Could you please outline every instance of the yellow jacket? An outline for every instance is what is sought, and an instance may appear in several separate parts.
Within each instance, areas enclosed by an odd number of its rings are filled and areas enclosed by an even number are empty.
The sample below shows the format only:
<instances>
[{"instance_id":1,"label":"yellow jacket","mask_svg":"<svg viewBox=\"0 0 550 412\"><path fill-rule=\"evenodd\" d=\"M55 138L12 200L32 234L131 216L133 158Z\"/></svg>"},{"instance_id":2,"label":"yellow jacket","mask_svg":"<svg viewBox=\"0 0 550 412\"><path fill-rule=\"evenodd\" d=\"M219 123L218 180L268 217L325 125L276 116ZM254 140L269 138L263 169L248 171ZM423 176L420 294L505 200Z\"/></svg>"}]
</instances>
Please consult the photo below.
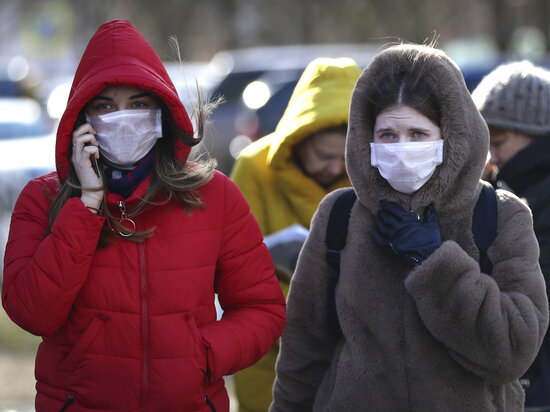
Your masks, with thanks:
<instances>
[{"instance_id":1,"label":"yellow jacket","mask_svg":"<svg viewBox=\"0 0 550 412\"><path fill-rule=\"evenodd\" d=\"M306 68L295 88L287 107L275 131L246 147L241 153L234 166L231 177L241 190L246 198L264 236L275 232L296 223L309 229L311 219L320 202L327 193L338 188L352 186L347 176L340 179L326 190L313 179L304 174L293 159L294 146L314 133L328 128L347 124L351 94L361 70L351 58L332 59L328 58L320 58L311 62ZM271 390L275 376L274 366L278 351L277 345L255 365L235 375L236 390L240 406L240 412L266 412L271 401ZM282 280L281 285L286 296L288 289L288 280Z\"/></svg>"},{"instance_id":2,"label":"yellow jacket","mask_svg":"<svg viewBox=\"0 0 550 412\"><path fill-rule=\"evenodd\" d=\"M265 236L297 222L308 229L313 214L322 198L329 192L337 188L350 186L349 178L345 177L340 179L327 189L323 188L313 179L305 175L293 160L293 149L295 145L316 132L326 128L347 124L351 93L360 72L359 68L352 59L346 58L333 59L319 58L309 64L297 84L286 109L275 131L246 147L241 153L234 166L231 177L244 194Z\"/></svg>"}]
</instances>

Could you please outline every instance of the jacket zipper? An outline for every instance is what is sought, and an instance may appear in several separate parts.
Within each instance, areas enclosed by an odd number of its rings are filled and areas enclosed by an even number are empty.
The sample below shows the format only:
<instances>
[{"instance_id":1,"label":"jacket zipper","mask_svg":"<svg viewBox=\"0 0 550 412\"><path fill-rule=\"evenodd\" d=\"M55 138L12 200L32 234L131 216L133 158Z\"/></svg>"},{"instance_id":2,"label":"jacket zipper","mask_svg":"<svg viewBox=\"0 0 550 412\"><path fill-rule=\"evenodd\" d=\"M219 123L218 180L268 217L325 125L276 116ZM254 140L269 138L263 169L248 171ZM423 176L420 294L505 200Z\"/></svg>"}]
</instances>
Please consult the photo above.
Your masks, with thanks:
<instances>
[{"instance_id":1,"label":"jacket zipper","mask_svg":"<svg viewBox=\"0 0 550 412\"><path fill-rule=\"evenodd\" d=\"M213 403L208 397L209 396L205 396L205 400L208 405L209 405L213 412L217 412L217 411Z\"/></svg>"},{"instance_id":2,"label":"jacket zipper","mask_svg":"<svg viewBox=\"0 0 550 412\"><path fill-rule=\"evenodd\" d=\"M147 293L147 280L145 256L145 248L143 243L137 243L140 273L141 305L141 330L142 348L143 352L142 357L142 368L143 378L142 383L141 410L145 412L147 409L147 399L149 374L149 339L148 316ZM134 232L137 225L134 222L127 218L125 202L120 201L118 205L121 213L121 221L128 220L133 224ZM120 234L124 236L121 232Z\"/></svg>"},{"instance_id":3,"label":"jacket zipper","mask_svg":"<svg viewBox=\"0 0 550 412\"><path fill-rule=\"evenodd\" d=\"M126 204L120 200L118 204L121 216L119 223L128 231L118 231L119 235L124 237L128 237L134 234L136 230L136 224L126 213ZM121 224L125 221L125 225Z\"/></svg>"},{"instance_id":4,"label":"jacket zipper","mask_svg":"<svg viewBox=\"0 0 550 412\"><path fill-rule=\"evenodd\" d=\"M142 312L142 331L143 353L143 387L142 406L142 410L146 411L147 400L148 382L149 360L149 341L148 318L147 295L147 284L145 262L145 255L144 246L141 242L138 246L139 256L141 271L141 292L142 300L141 298Z\"/></svg>"},{"instance_id":5,"label":"jacket zipper","mask_svg":"<svg viewBox=\"0 0 550 412\"><path fill-rule=\"evenodd\" d=\"M62 412L66 410L74 401L74 397L72 395L68 395L65 403L59 411L60 412Z\"/></svg>"}]
</instances>

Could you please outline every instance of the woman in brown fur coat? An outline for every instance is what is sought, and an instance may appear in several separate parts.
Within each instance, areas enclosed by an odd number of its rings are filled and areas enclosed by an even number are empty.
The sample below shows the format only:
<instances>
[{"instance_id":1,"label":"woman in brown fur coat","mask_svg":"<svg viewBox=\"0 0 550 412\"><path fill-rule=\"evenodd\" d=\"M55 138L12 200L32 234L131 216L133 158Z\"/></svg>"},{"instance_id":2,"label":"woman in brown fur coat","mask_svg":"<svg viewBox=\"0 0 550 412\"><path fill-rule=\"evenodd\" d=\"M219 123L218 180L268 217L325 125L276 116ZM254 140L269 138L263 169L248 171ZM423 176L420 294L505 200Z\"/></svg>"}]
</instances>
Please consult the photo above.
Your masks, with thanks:
<instances>
[{"instance_id":1,"label":"woman in brown fur coat","mask_svg":"<svg viewBox=\"0 0 550 412\"><path fill-rule=\"evenodd\" d=\"M548 325L548 302L538 260L539 248L532 229L531 211L513 194L497 190L497 235L486 252L493 266L490 275L480 270L479 253L472 235L472 216L482 185L480 178L488 151L488 130L470 96L458 67L442 52L427 46L399 45L380 52L358 80L352 96L346 151L346 166L358 199L351 210L347 244L341 255L341 269L335 296L341 335L331 333L326 325L331 312L327 307L327 267L325 238L328 216L339 191L331 193L321 203L312 222L311 231L301 253L288 298L287 325L282 338L271 412L321 411L522 411L524 394L518 380L533 361Z\"/></svg>"}]
</instances>

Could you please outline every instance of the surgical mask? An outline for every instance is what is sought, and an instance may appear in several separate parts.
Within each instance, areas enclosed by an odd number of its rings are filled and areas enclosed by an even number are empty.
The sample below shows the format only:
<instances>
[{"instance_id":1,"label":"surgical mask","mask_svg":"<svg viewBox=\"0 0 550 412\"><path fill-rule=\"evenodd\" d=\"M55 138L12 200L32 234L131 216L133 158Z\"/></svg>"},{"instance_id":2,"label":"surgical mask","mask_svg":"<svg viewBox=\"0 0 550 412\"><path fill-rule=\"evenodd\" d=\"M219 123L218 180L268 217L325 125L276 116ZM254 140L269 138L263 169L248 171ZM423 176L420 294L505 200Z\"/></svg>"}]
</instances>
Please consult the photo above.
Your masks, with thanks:
<instances>
[{"instance_id":1,"label":"surgical mask","mask_svg":"<svg viewBox=\"0 0 550 412\"><path fill-rule=\"evenodd\" d=\"M408 194L412 194L420 188L427 182L434 172L437 166L441 164L443 159L443 140L420 142L388 143L371 143L371 165L378 168L380 173L394 189L400 192Z\"/></svg>"},{"instance_id":2,"label":"surgical mask","mask_svg":"<svg viewBox=\"0 0 550 412\"><path fill-rule=\"evenodd\" d=\"M97 132L95 136L99 144L100 155L113 164L122 168L130 168L142 159L153 148L157 139L162 137L162 126L161 109L137 109L135 110L122 110L100 115L90 116L86 115L86 119Z\"/></svg>"}]
</instances>

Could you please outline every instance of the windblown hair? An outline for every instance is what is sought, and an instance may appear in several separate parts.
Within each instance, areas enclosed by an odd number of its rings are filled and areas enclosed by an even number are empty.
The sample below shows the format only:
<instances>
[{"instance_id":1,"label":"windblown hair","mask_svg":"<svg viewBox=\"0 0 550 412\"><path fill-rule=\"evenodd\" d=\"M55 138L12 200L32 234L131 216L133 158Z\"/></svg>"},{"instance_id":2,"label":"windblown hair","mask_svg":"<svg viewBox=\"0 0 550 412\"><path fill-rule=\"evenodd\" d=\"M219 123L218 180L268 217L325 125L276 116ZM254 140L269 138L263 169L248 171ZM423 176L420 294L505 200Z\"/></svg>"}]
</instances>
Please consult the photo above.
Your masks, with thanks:
<instances>
[{"instance_id":1,"label":"windblown hair","mask_svg":"<svg viewBox=\"0 0 550 412\"><path fill-rule=\"evenodd\" d=\"M151 183L143 198L135 208L128 212L128 218L138 215L149 205L156 205L168 203L174 197L178 199L186 213L190 214L196 209L204 207L197 189L207 183L213 176L213 171L216 165L215 160L206 158L202 155L194 160L190 158L183 164L175 158L174 151L176 138L188 145L195 145L202 141L208 117L219 102L203 103L200 89L198 89L198 102L192 113L196 123L195 137L182 134L177 128L171 113L166 105L162 103L162 118L163 138L156 141L155 165ZM123 236L127 239L136 242L140 242L153 235L154 228L150 228L144 231L131 233L128 228L121 224L119 219L113 216L106 205L106 185L95 188L83 188L71 164L71 169L66 179L61 184L51 203L49 232L61 209L68 199L72 197L80 197L83 189L100 191L104 192L101 208L107 219L98 245L103 246L108 244L108 238ZM81 113L75 125L75 129L84 123L84 109ZM103 182L107 181L101 165L98 170L102 174Z\"/></svg>"}]
</instances>

